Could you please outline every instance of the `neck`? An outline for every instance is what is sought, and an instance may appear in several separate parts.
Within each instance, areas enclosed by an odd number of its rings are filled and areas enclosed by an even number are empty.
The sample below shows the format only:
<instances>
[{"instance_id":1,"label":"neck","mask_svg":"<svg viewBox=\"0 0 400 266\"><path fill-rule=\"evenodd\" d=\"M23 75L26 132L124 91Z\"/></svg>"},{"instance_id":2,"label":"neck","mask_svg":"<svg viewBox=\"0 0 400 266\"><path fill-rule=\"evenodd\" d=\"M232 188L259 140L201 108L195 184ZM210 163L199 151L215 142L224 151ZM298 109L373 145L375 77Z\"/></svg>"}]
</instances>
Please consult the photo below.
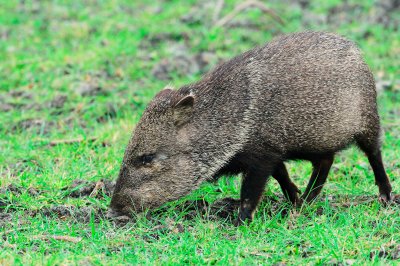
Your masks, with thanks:
<instances>
[{"instance_id":1,"label":"neck","mask_svg":"<svg viewBox=\"0 0 400 266\"><path fill-rule=\"evenodd\" d=\"M251 129L250 109L251 101L251 94L246 89L240 88L240 90L230 86L218 86L218 84L209 80L203 80L198 83L182 87L178 92L184 95L192 94L195 98L193 117L188 130L190 136L194 159L198 163L199 175L205 179L211 179L214 174L219 170L236 154L240 151L246 142Z\"/></svg>"}]
</instances>

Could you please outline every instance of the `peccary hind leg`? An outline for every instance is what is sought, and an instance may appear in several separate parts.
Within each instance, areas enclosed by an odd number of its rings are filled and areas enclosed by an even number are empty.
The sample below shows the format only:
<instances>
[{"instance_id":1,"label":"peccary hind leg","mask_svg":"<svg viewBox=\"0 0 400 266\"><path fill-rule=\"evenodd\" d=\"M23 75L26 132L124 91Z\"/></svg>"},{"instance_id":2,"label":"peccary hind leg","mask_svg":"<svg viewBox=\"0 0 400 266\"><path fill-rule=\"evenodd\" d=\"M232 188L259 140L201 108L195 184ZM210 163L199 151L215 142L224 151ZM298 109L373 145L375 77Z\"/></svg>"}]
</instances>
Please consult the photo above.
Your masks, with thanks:
<instances>
[{"instance_id":1,"label":"peccary hind leg","mask_svg":"<svg viewBox=\"0 0 400 266\"><path fill-rule=\"evenodd\" d=\"M380 196L379 198L381 202L385 203L389 202L392 198L391 194L392 188L389 180L385 171L382 159L380 148L377 140L374 144L369 144L367 137L365 139L360 139L356 142L358 142L360 148L364 151L368 158L370 164L373 170L375 177L375 182L379 189Z\"/></svg>"},{"instance_id":2,"label":"peccary hind leg","mask_svg":"<svg viewBox=\"0 0 400 266\"><path fill-rule=\"evenodd\" d=\"M285 197L295 206L300 206L302 202L300 198L298 197L298 193L300 193L300 191L297 187L290 179L286 168L283 162L282 162L278 164L277 165L272 175L278 182L280 186Z\"/></svg>"},{"instance_id":3,"label":"peccary hind leg","mask_svg":"<svg viewBox=\"0 0 400 266\"><path fill-rule=\"evenodd\" d=\"M324 156L319 159L312 162L313 166L313 172L311 176L310 180L304 193L301 197L308 202L312 201L319 195L326 180L330 169L333 162L334 157L333 153L328 155Z\"/></svg>"},{"instance_id":4,"label":"peccary hind leg","mask_svg":"<svg viewBox=\"0 0 400 266\"><path fill-rule=\"evenodd\" d=\"M239 214L238 219L235 225L239 225L246 221L252 221L255 210L259 202L264 191L265 185L268 179L269 173L264 173L266 172L256 169L250 170L244 175L241 188L241 200Z\"/></svg>"}]
</instances>

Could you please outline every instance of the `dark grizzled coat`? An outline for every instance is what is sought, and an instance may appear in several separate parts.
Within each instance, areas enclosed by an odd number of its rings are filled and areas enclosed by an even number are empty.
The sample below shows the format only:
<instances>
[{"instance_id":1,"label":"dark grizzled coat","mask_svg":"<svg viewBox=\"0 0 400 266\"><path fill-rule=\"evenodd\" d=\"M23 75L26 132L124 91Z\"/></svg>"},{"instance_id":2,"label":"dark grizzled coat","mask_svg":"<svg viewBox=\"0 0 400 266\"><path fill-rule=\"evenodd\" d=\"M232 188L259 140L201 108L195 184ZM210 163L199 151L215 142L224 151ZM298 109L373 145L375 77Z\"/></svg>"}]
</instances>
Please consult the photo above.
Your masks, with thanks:
<instances>
[{"instance_id":1,"label":"dark grizzled coat","mask_svg":"<svg viewBox=\"0 0 400 266\"><path fill-rule=\"evenodd\" d=\"M283 36L273 40L265 45L246 52L219 66L205 76L200 81L177 90L165 89L156 96L146 109L127 147L111 205L113 210L124 212L159 206L165 202L180 198L198 187L204 181L228 172L244 174L241 196L240 220L251 219L263 191L266 180L271 175L279 182L285 195L295 204L302 202L297 196L298 189L289 179L283 162L290 159L306 159L313 162L314 172L303 198L311 200L317 196L325 180L333 160L333 154L355 141L367 153L374 170L383 200L389 200L391 189L382 165L379 148L379 118L377 112L375 85L373 77L356 46L352 42L334 34L319 32L306 32Z\"/></svg>"}]
</instances>

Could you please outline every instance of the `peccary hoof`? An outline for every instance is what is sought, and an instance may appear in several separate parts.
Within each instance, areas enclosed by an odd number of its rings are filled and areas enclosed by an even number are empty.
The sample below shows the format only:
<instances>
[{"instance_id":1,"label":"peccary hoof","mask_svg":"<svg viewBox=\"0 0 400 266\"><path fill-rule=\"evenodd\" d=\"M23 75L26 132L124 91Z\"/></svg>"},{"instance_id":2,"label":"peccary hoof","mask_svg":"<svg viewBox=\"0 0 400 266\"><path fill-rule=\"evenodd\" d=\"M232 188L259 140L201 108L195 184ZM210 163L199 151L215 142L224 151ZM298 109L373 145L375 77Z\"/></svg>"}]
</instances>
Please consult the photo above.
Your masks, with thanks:
<instances>
[{"instance_id":1,"label":"peccary hoof","mask_svg":"<svg viewBox=\"0 0 400 266\"><path fill-rule=\"evenodd\" d=\"M251 214L252 213L246 210L242 211L240 211L237 219L234 223L235 226L238 226L247 224L251 223L253 219Z\"/></svg>"},{"instance_id":2,"label":"peccary hoof","mask_svg":"<svg viewBox=\"0 0 400 266\"><path fill-rule=\"evenodd\" d=\"M244 225L245 225L245 222L241 219L238 217L233 223L234 226L237 227Z\"/></svg>"},{"instance_id":3,"label":"peccary hoof","mask_svg":"<svg viewBox=\"0 0 400 266\"><path fill-rule=\"evenodd\" d=\"M391 192L387 193L384 193L380 194L379 199L380 202L385 206L387 205L392 201L393 197Z\"/></svg>"}]
</instances>

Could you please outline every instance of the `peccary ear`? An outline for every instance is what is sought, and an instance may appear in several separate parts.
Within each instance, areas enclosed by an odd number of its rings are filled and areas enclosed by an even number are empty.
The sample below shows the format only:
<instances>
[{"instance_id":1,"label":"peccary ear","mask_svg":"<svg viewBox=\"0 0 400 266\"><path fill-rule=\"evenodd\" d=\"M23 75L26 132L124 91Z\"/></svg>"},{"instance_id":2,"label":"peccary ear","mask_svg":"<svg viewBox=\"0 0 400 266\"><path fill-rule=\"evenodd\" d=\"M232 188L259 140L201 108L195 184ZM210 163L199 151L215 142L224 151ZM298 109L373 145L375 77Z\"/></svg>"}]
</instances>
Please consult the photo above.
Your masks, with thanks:
<instances>
[{"instance_id":1,"label":"peccary ear","mask_svg":"<svg viewBox=\"0 0 400 266\"><path fill-rule=\"evenodd\" d=\"M190 119L192 115L194 102L194 98L192 95L188 95L183 98L173 107L174 111L173 113L175 125L179 127L182 126L187 123Z\"/></svg>"}]
</instances>

